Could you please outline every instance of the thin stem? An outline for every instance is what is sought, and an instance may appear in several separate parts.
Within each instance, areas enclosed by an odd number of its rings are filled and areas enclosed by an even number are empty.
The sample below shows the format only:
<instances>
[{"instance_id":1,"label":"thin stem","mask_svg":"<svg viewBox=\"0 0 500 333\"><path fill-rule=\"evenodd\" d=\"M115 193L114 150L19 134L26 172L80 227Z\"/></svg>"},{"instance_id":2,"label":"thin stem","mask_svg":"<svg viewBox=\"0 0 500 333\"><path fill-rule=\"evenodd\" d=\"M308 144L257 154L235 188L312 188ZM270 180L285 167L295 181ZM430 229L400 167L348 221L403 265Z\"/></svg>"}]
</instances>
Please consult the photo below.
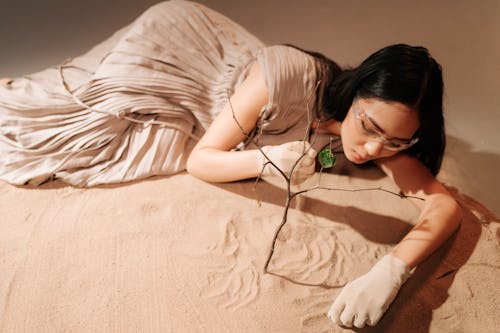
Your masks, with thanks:
<instances>
[{"instance_id":1,"label":"thin stem","mask_svg":"<svg viewBox=\"0 0 500 333\"><path fill-rule=\"evenodd\" d=\"M347 191L351 192L368 191L374 190L386 192L400 197L401 198L413 198L421 200L425 200L425 199L418 197L404 195L402 192L398 193L378 187L371 188L353 189L331 188L318 186L319 185L323 171L323 167L320 168L318 182L315 187L299 191L292 194L291 189L291 178L296 167L301 160L309 152L317 137L319 131L315 131L313 139L308 149L305 149L305 142L308 141L312 122L309 106L310 98L319 86L320 81L318 81L315 88L308 97L306 104L306 108L308 120L307 127L304 139L304 148L302 154L295 162L288 177L264 152L254 138L247 134L237 119L229 95L229 91L227 91L229 104L233 118L247 140L253 143L259 150L267 160L256 180L254 187L254 191L256 192L256 186L262 175L265 167L270 164L284 177L287 183L287 195L282 220L275 232L273 238L270 251L264 265L264 273L271 274L285 279L293 283L311 286L319 286L327 288L333 287L322 284L317 285L302 283L281 275L274 273L268 271L268 267L275 250L275 246L278 235L286 223L291 202L298 195L314 190ZM332 145L332 140L330 137L330 150ZM261 203L257 198L259 204Z\"/></svg>"},{"instance_id":2,"label":"thin stem","mask_svg":"<svg viewBox=\"0 0 500 333\"><path fill-rule=\"evenodd\" d=\"M235 121L237 125L240 129L243 135L254 144L267 160L268 161L264 164L262 169L258 177L259 179L268 163L275 167L278 172L280 172L283 177L288 180L288 178L286 174L273 162L268 157L254 139L254 138L248 135L243 128L237 119L230 99L229 90L226 90L227 95L228 97L228 101L232 114L232 116Z\"/></svg>"},{"instance_id":3,"label":"thin stem","mask_svg":"<svg viewBox=\"0 0 500 333\"><path fill-rule=\"evenodd\" d=\"M292 177L293 173L295 169L299 163L309 151L312 147L316 141L318 133L316 131L314 134L313 139L310 143L308 149L305 149L305 142L310 140L309 139L309 135L312 123L311 112L309 107L309 103L313 93L315 93L320 84L321 80L318 80L314 89L309 95L306 102L306 111L308 120L307 124L306 131L303 141L304 144L303 151L302 155L297 159L292 167L290 174L290 180Z\"/></svg>"},{"instance_id":4,"label":"thin stem","mask_svg":"<svg viewBox=\"0 0 500 333\"><path fill-rule=\"evenodd\" d=\"M339 191L358 192L363 191L369 191L376 190L386 192L397 196L401 198L409 198L418 199L424 201L425 201L425 199L419 197L406 195L402 193L398 193L385 189L381 187L366 188L356 189L331 188L330 188L317 186L315 187L299 191L291 195L291 199L300 194L308 192L314 190L318 190L318 189L322 190Z\"/></svg>"},{"instance_id":5,"label":"thin stem","mask_svg":"<svg viewBox=\"0 0 500 333\"><path fill-rule=\"evenodd\" d=\"M271 259L274 252L276 240L279 233L284 225L287 221L287 215L290 203L292 199L299 195L310 191L319 189L323 190L338 191L342 191L355 192L376 190L386 192L397 196L403 198L414 198L422 200L426 200L418 197L408 196L403 196L395 192L378 187L371 188L353 189L332 188L324 187L320 187L318 186L316 187L299 191L293 194L288 193L285 209L281 224L278 227L275 233L273 238L271 250L265 263L264 269L264 273L269 273L268 269L268 265Z\"/></svg>"},{"instance_id":6,"label":"thin stem","mask_svg":"<svg viewBox=\"0 0 500 333\"><path fill-rule=\"evenodd\" d=\"M327 289L342 287L346 284L344 283L345 284L333 285L324 284L322 283L318 284L314 284L302 282L298 281L277 273L274 273L269 271L265 273L284 279L294 284L295 284L312 287L321 287Z\"/></svg>"},{"instance_id":7,"label":"thin stem","mask_svg":"<svg viewBox=\"0 0 500 333\"><path fill-rule=\"evenodd\" d=\"M282 228L285 224L287 221L287 216L291 201L290 192L288 192L287 199L285 205L285 209L283 214L282 221L278 227L275 231L273 238L272 246L267 258L263 269L264 273L268 273L268 266L271 259L273 255L275 248L275 243L278 236Z\"/></svg>"}]
</instances>

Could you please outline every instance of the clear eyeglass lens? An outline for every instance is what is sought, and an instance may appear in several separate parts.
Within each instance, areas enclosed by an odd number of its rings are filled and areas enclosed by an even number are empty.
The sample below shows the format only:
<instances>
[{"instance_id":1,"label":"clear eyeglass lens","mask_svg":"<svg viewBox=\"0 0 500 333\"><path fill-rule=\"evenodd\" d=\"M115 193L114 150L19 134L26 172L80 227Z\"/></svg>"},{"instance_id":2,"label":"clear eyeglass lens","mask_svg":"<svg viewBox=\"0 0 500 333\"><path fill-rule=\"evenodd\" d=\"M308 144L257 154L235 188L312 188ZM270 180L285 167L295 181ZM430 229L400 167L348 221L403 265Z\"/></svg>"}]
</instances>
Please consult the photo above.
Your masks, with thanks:
<instances>
[{"instance_id":1,"label":"clear eyeglass lens","mask_svg":"<svg viewBox=\"0 0 500 333\"><path fill-rule=\"evenodd\" d=\"M360 121L362 132L366 135L383 143L384 147L389 150L402 150L412 145L419 140L412 140L412 142L406 143L389 140L383 137L381 133L380 133L375 129L371 129L366 126L366 122L365 115L357 106L354 110L356 116Z\"/></svg>"}]
</instances>

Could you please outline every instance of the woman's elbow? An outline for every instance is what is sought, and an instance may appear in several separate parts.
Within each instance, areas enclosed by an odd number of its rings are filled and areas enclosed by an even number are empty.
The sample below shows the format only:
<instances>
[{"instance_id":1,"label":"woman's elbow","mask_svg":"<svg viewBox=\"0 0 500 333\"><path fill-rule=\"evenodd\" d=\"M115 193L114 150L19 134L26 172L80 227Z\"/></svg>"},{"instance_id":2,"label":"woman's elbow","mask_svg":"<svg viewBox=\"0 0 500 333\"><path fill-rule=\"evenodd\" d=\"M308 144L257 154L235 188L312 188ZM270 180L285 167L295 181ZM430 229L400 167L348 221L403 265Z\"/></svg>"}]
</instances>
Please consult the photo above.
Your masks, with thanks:
<instances>
[{"instance_id":1,"label":"woman's elbow","mask_svg":"<svg viewBox=\"0 0 500 333\"><path fill-rule=\"evenodd\" d=\"M446 229L449 234L453 233L456 229L458 229L462 221L462 209L460 205L455 198L451 195L447 193L438 193L430 196L426 199L426 203L423 209L423 213L426 214L428 213L434 216L437 221L442 221L444 224Z\"/></svg>"},{"instance_id":2,"label":"woman's elbow","mask_svg":"<svg viewBox=\"0 0 500 333\"><path fill-rule=\"evenodd\" d=\"M462 209L459 203L451 195L447 195L449 196L446 196L447 201L446 205L443 201L443 207L447 207L448 215L449 216L448 221L448 227L450 230L450 232L453 232L459 228L461 224L463 216Z\"/></svg>"},{"instance_id":3,"label":"woman's elbow","mask_svg":"<svg viewBox=\"0 0 500 333\"><path fill-rule=\"evenodd\" d=\"M207 158L205 150L198 150L194 149L190 154L187 159L186 164L186 171L192 176L201 180L208 182L213 182L213 175L209 171L206 166L207 162Z\"/></svg>"},{"instance_id":4,"label":"woman's elbow","mask_svg":"<svg viewBox=\"0 0 500 333\"><path fill-rule=\"evenodd\" d=\"M191 175L195 177L199 177L197 176L196 167L197 166L196 159L196 152L194 149L189 155L186 162L186 171Z\"/></svg>"},{"instance_id":5,"label":"woman's elbow","mask_svg":"<svg viewBox=\"0 0 500 333\"><path fill-rule=\"evenodd\" d=\"M455 217L455 229L459 227L462 222L463 218L463 215L462 208L458 202L454 199L453 200L453 213Z\"/></svg>"}]
</instances>

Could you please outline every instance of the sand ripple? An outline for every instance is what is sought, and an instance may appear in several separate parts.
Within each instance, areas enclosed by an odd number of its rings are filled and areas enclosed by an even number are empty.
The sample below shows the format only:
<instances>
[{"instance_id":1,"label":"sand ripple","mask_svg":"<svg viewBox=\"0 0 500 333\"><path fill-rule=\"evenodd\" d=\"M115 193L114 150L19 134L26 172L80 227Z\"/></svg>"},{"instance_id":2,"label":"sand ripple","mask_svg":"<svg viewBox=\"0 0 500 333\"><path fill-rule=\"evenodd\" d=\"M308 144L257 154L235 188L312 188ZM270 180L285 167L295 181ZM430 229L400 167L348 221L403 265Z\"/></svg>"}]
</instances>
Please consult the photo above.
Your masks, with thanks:
<instances>
[{"instance_id":1,"label":"sand ripple","mask_svg":"<svg viewBox=\"0 0 500 333\"><path fill-rule=\"evenodd\" d=\"M262 223L237 214L214 222L218 230L217 234L212 231L213 238L201 232L197 246L190 249L185 255L200 259L200 264L206 272L206 278L202 280L200 296L207 299L213 299L220 308L235 310L252 302L258 297L260 290L260 272L262 268L257 266L256 262L259 261L259 257L264 258L264 253L258 255L254 249L253 243L258 241L259 235L254 232ZM246 229L254 229L253 233ZM190 247L183 245L185 249Z\"/></svg>"},{"instance_id":2,"label":"sand ripple","mask_svg":"<svg viewBox=\"0 0 500 333\"><path fill-rule=\"evenodd\" d=\"M276 243L274 256L270 263L269 270L274 273L285 276L301 283L334 287L340 287L363 273L366 268L375 260L390 250L387 245L376 244L368 241L345 225L329 221L313 219L306 220L304 216L296 219L292 216L282 230Z\"/></svg>"}]
</instances>

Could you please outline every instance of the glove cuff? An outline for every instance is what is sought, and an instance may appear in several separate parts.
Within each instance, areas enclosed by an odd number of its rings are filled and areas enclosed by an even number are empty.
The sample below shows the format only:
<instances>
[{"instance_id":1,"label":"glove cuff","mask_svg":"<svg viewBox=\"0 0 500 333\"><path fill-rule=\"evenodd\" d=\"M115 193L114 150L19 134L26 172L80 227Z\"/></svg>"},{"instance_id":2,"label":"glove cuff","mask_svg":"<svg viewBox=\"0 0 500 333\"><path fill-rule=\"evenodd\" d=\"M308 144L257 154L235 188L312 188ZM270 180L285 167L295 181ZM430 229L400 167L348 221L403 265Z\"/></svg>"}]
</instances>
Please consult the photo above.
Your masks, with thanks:
<instances>
[{"instance_id":1,"label":"glove cuff","mask_svg":"<svg viewBox=\"0 0 500 333\"><path fill-rule=\"evenodd\" d=\"M402 260L394 256L387 254L382 259L377 262L374 268L379 268L389 272L394 281L400 285L404 284L411 275L410 269L406 263Z\"/></svg>"}]
</instances>

